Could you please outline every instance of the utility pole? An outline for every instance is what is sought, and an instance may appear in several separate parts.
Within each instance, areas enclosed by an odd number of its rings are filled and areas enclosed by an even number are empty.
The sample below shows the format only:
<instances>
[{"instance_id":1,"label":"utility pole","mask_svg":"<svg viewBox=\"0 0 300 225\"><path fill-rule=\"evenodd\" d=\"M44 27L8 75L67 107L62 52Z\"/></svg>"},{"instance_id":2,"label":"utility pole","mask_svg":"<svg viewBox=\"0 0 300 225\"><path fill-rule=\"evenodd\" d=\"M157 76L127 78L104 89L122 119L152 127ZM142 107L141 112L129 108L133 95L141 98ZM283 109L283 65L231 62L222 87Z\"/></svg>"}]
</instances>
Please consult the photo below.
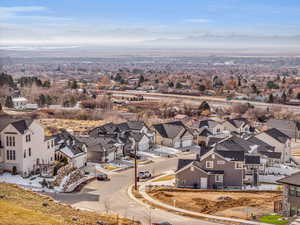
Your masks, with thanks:
<instances>
[{"instance_id":1,"label":"utility pole","mask_svg":"<svg viewBox=\"0 0 300 225\"><path fill-rule=\"evenodd\" d=\"M132 139L134 146L134 188L135 190L139 189L137 187L137 143L132 137Z\"/></svg>"}]
</instances>

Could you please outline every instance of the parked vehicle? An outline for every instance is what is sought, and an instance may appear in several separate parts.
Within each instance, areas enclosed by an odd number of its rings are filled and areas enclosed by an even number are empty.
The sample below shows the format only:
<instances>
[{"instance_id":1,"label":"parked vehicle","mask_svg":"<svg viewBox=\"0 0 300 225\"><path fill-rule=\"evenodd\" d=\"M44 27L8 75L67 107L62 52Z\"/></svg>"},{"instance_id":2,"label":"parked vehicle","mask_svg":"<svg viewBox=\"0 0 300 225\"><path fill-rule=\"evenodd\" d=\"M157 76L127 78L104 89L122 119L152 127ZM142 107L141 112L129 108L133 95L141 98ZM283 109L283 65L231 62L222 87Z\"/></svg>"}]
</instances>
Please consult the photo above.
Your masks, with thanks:
<instances>
[{"instance_id":1,"label":"parked vehicle","mask_svg":"<svg viewBox=\"0 0 300 225\"><path fill-rule=\"evenodd\" d=\"M103 173L101 173L97 175L97 180L102 181L109 181L110 179L107 174Z\"/></svg>"},{"instance_id":2,"label":"parked vehicle","mask_svg":"<svg viewBox=\"0 0 300 225\"><path fill-rule=\"evenodd\" d=\"M153 177L152 176L150 172L148 171L140 171L138 174L138 178L141 179L145 179Z\"/></svg>"}]
</instances>

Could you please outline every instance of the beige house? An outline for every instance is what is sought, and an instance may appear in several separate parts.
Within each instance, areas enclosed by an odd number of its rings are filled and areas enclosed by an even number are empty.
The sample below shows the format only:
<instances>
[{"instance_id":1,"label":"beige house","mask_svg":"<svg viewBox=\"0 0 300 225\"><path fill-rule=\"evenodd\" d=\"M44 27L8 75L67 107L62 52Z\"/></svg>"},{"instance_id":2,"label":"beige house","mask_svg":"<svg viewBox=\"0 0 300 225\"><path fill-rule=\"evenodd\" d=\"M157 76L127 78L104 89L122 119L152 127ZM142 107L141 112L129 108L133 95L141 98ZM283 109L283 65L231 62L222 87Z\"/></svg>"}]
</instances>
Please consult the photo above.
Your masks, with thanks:
<instances>
[{"instance_id":1,"label":"beige house","mask_svg":"<svg viewBox=\"0 0 300 225\"><path fill-rule=\"evenodd\" d=\"M242 118L235 118L233 119L229 119L224 121L222 124L224 128L223 132L227 132L232 133L232 132L239 133L249 132L250 130L250 125L246 119Z\"/></svg>"},{"instance_id":2,"label":"beige house","mask_svg":"<svg viewBox=\"0 0 300 225\"><path fill-rule=\"evenodd\" d=\"M289 162L291 158L291 138L277 129L276 128L272 128L272 129L267 130L256 135L255 137L274 147L274 151L276 152L280 152L281 154L281 161L284 162Z\"/></svg>"},{"instance_id":3,"label":"beige house","mask_svg":"<svg viewBox=\"0 0 300 225\"><path fill-rule=\"evenodd\" d=\"M162 145L170 147L179 148L183 148L190 147L193 145L193 141L194 137L192 132L180 121L174 121L176 122L171 122L153 125L153 128L155 132L155 143L159 145Z\"/></svg>"},{"instance_id":4,"label":"beige house","mask_svg":"<svg viewBox=\"0 0 300 225\"><path fill-rule=\"evenodd\" d=\"M54 161L54 139L45 139L44 128L35 120L19 120L8 122L7 120L3 120L1 125L2 131L1 129L0 165L1 169L5 171L15 171L23 176L27 176L32 173L40 171L42 173L47 174L47 173L51 174L50 168ZM3 123L7 123L4 126Z\"/></svg>"}]
</instances>

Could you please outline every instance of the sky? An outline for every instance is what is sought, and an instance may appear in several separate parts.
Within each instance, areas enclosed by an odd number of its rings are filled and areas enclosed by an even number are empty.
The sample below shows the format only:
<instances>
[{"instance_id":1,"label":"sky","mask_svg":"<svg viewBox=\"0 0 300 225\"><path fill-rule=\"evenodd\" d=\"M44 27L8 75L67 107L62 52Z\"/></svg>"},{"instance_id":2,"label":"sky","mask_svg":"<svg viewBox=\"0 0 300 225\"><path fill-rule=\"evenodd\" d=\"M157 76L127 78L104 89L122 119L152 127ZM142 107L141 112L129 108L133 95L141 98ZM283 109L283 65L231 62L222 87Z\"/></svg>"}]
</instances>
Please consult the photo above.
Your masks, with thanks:
<instances>
[{"instance_id":1,"label":"sky","mask_svg":"<svg viewBox=\"0 0 300 225\"><path fill-rule=\"evenodd\" d=\"M63 46L91 46L95 45L104 46L181 46L191 47L204 46L227 46L240 46L253 44L257 46L264 45L275 45L279 43L283 46L300 45L300 0L294 0L110 0L106 1L102 0L0 0L0 46L28 45Z\"/></svg>"}]
</instances>

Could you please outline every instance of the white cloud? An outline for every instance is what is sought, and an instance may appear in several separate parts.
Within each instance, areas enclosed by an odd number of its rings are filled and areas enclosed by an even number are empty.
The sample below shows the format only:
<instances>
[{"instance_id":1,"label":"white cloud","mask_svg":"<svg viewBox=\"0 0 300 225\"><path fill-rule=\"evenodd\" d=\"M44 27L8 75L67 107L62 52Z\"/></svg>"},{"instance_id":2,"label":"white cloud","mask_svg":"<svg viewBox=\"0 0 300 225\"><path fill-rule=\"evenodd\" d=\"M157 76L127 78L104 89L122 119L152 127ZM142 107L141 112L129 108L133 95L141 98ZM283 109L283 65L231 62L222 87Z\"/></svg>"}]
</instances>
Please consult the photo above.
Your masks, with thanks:
<instances>
[{"instance_id":1,"label":"white cloud","mask_svg":"<svg viewBox=\"0 0 300 225\"><path fill-rule=\"evenodd\" d=\"M192 19L188 19L184 20L185 22L192 23L206 23L211 22L211 20L203 18L190 18Z\"/></svg>"},{"instance_id":2,"label":"white cloud","mask_svg":"<svg viewBox=\"0 0 300 225\"><path fill-rule=\"evenodd\" d=\"M0 7L0 19L9 19L18 17L19 13L34 12L46 11L47 9L47 8L40 6L19 6L17 7Z\"/></svg>"}]
</instances>

